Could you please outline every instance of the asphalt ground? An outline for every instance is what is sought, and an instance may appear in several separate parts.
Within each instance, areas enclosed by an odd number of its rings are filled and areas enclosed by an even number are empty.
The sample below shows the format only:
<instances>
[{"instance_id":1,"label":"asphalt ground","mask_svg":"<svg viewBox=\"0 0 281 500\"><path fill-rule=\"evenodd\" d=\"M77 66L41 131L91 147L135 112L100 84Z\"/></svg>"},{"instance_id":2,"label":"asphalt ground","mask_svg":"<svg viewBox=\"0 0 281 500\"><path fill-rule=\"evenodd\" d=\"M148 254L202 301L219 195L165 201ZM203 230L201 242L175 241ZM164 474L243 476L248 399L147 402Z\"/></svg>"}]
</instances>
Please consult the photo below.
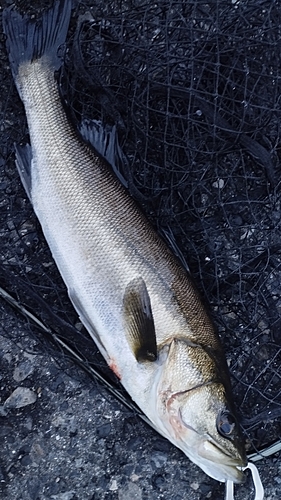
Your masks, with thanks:
<instances>
[{"instance_id":1,"label":"asphalt ground","mask_svg":"<svg viewBox=\"0 0 281 500\"><path fill-rule=\"evenodd\" d=\"M84 500L93 499L186 499L195 500L224 498L224 486L208 477L178 450L156 433L133 412L116 400L102 385L91 378L57 345L44 336L41 329L13 309L5 300L1 299L0 372L0 433L2 440L0 459L0 483L1 499L33 499ZM23 110L12 81L2 36L0 41L1 89L1 155L0 159L1 253L1 284L18 300L42 319L47 326L65 336L74 335L72 328L83 332L67 296L40 229L20 182L14 163L14 142L26 141L27 131ZM280 498L280 458L278 454L257 463L265 489L266 500ZM278 437L280 422L263 420L253 436L256 443L264 443ZM237 328L237 339L244 338L245 346L249 336L241 319L230 331L231 335L224 337L227 357L231 362L235 356L236 342L232 334ZM108 374L95 348L81 338L86 359L93 357L93 364ZM237 500L254 497L251 480L248 476L245 485L236 487L234 496ZM158 227L171 227L173 215L166 225L167 213L161 218L156 210L155 222ZM203 294L209 285L202 274L197 272L197 283ZM247 390L238 385L235 392L236 402L244 401ZM255 186L266 184L261 168L256 175ZM260 202L273 214L270 194ZM219 303L209 300L215 320L219 313ZM237 316L227 310L223 318L232 324ZM235 222L241 245L246 237L240 238L246 231ZM222 186L216 175L210 184L215 190ZM195 250L193 257L186 253L185 257L191 265L197 255ZM249 163L248 155L241 153L243 162ZM229 196L233 196L233 187L229 185ZM82 10L93 2L82 3ZM217 239L217 244L223 246L223 240ZM265 336L267 329L259 324ZM239 298L246 292L240 289ZM153 216L148 205L148 215ZM275 286L271 282L271 294ZM252 171L249 165L248 177ZM81 339L77 336L78 347ZM238 155L233 161L241 159Z\"/></svg>"}]
</instances>

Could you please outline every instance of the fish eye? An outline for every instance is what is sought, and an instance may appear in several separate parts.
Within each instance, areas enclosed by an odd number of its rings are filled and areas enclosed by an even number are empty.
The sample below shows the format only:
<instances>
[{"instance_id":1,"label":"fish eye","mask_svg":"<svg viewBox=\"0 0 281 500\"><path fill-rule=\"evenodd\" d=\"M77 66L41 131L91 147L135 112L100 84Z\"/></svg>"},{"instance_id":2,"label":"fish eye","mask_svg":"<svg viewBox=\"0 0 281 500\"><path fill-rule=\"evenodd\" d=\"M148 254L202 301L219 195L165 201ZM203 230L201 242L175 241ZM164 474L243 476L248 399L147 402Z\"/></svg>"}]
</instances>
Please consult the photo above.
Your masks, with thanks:
<instances>
[{"instance_id":1,"label":"fish eye","mask_svg":"<svg viewBox=\"0 0 281 500\"><path fill-rule=\"evenodd\" d=\"M220 413L217 418L217 429L220 434L224 437L231 439L236 428L236 420L232 413L226 411Z\"/></svg>"}]
</instances>

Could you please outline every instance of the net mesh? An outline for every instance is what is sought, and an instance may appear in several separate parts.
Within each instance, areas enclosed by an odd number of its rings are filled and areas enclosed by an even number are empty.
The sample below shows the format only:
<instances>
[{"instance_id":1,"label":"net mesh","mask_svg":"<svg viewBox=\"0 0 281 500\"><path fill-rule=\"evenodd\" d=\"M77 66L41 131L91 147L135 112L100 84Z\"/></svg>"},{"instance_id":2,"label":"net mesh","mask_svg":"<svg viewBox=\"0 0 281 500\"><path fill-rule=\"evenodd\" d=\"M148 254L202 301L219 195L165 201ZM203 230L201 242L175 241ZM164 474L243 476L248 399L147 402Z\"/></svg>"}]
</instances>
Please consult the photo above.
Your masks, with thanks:
<instances>
[{"instance_id":1,"label":"net mesh","mask_svg":"<svg viewBox=\"0 0 281 500\"><path fill-rule=\"evenodd\" d=\"M160 1L146 4L136 1L85 2L76 10L65 57L65 66L60 76L61 90L73 122L78 125L84 118L97 119L117 127L119 142L125 157L121 172L128 181L130 191L157 229L185 259L223 340L233 382L235 401L251 448L261 448L280 436L281 394L281 344L280 321L281 296L280 169L280 65L281 8L279 2L270 0ZM73 332L72 343L84 351L85 362L93 358L89 344L69 304L65 290L41 234L39 226L15 174L12 151L14 141L24 140L27 135L26 125L16 115L22 108L7 72L0 76L8 98L2 103L1 209L1 271L3 283L57 331L65 332L65 322L85 339L85 344ZM104 362L94 354L94 361L99 368ZM4 62L5 50L2 42L1 55Z\"/></svg>"}]
</instances>

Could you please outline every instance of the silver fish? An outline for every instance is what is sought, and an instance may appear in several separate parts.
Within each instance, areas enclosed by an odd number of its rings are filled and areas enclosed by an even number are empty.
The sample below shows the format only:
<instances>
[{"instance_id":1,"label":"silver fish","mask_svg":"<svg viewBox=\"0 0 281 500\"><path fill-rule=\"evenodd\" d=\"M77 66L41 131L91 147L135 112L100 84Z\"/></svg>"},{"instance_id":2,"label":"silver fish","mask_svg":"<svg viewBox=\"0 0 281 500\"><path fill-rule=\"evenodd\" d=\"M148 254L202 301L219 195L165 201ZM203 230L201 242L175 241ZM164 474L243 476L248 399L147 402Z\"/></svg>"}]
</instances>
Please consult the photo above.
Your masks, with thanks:
<instances>
[{"instance_id":1,"label":"silver fish","mask_svg":"<svg viewBox=\"0 0 281 500\"><path fill-rule=\"evenodd\" d=\"M39 23L11 8L6 9L2 15L12 73L27 116L31 146L16 148L18 170L59 270L66 284L70 298L83 323L95 341L107 362L133 399L150 420L155 429L178 447L210 476L220 481L242 482L244 476L239 467L246 465L245 449L232 403L229 377L220 341L189 277L176 258L156 233L113 173L106 160L80 140L68 120L63 108L54 74L62 63L57 55L58 47L65 42L71 13L71 0L56 2L52 9L43 14Z\"/></svg>"}]
</instances>

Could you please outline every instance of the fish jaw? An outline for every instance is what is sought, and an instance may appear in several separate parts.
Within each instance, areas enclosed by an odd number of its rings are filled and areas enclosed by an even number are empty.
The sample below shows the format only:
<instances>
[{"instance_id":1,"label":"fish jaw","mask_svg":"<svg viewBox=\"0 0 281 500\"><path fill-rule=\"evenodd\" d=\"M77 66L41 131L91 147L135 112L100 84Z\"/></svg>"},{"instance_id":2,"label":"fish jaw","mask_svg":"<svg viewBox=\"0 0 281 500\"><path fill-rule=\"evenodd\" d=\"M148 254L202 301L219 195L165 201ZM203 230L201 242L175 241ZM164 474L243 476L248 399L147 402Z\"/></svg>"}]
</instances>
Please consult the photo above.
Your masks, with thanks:
<instances>
[{"instance_id":1,"label":"fish jaw","mask_svg":"<svg viewBox=\"0 0 281 500\"><path fill-rule=\"evenodd\" d=\"M187 344L181 349L181 341L175 340L169 347L165 346L165 357L162 361L161 371L155 381L153 392L155 396L156 405L154 409L154 424L158 431L184 452L187 457L211 477L221 482L232 481L236 483L243 482L244 476L241 470L247 463L244 442L241 436L239 426L236 420L232 406L227 399L225 388L221 381L213 381L215 374L215 368L211 359L209 363L209 369L200 373L192 362L191 349L197 349ZM231 426L226 427L229 435L223 435L219 432L218 425L221 415L229 415ZM202 357L198 364L206 367L208 354L199 349L195 356ZM184 363L185 355L189 357Z\"/></svg>"},{"instance_id":2,"label":"fish jaw","mask_svg":"<svg viewBox=\"0 0 281 500\"><path fill-rule=\"evenodd\" d=\"M198 447L198 454L200 457L200 462L197 463L206 474L215 479L221 482L231 481L235 483L244 483L245 477L241 469L246 466L247 462L242 457L235 459L225 454L225 452L210 441L208 442L209 436L206 436L206 439L201 441L200 445ZM204 455L210 458L206 458L206 464L203 460Z\"/></svg>"}]
</instances>

